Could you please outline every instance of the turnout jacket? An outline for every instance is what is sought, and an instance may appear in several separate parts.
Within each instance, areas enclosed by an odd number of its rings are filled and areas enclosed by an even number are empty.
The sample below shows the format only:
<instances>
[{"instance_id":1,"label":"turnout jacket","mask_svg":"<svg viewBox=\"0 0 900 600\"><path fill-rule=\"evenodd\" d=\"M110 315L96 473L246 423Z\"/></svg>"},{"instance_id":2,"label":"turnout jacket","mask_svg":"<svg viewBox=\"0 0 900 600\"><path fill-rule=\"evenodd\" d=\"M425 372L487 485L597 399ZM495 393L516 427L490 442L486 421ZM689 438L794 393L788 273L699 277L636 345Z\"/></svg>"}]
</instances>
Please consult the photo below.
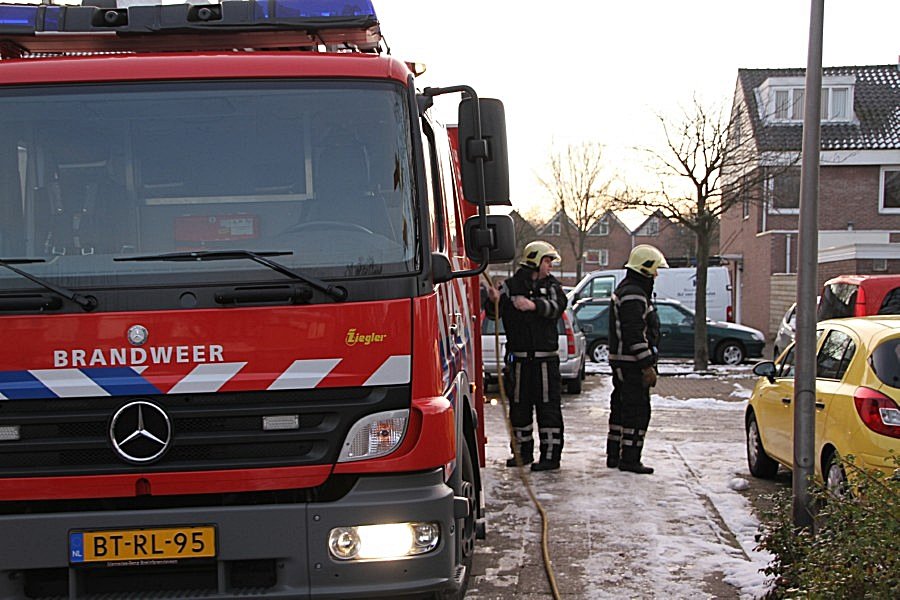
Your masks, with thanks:
<instances>
[{"instance_id":1,"label":"turnout jacket","mask_svg":"<svg viewBox=\"0 0 900 600\"><path fill-rule=\"evenodd\" d=\"M555 356L558 352L558 337L557 322L567 306L567 299L559 281L551 275L544 279L532 280L532 270L525 268L520 268L502 284L499 308L505 331L507 351L524 358L537 358ZM511 299L515 296L523 296L533 301L536 306L536 311L521 311L515 308ZM493 318L493 305L489 303L486 313Z\"/></svg>"},{"instance_id":2,"label":"turnout jacket","mask_svg":"<svg viewBox=\"0 0 900 600\"><path fill-rule=\"evenodd\" d=\"M653 279L642 275L630 269L626 269L626 275L611 296L608 340L609 346L609 362L612 368L633 367L641 368L654 365L657 360L660 331L659 319L652 301Z\"/></svg>"}]
</instances>

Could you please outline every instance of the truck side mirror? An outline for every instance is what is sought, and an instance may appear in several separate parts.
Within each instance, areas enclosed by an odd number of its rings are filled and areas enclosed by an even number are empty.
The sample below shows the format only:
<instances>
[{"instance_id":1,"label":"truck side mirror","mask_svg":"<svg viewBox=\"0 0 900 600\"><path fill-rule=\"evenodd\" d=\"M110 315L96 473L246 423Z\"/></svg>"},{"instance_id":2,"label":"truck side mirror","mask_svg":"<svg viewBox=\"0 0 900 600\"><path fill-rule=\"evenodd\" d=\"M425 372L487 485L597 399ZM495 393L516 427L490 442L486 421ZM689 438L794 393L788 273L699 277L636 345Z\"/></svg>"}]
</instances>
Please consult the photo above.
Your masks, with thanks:
<instances>
[{"instance_id":1,"label":"truck side mirror","mask_svg":"<svg viewBox=\"0 0 900 600\"><path fill-rule=\"evenodd\" d=\"M500 100L487 98L479 99L477 106L474 98L465 98L459 104L458 123L461 173L464 196L468 201L479 205L481 198L478 171L482 158L484 167L484 201L487 206L496 205L511 205L509 197L509 178L508 155L504 107ZM477 126L476 105L480 111L481 138L478 137Z\"/></svg>"},{"instance_id":2,"label":"truck side mirror","mask_svg":"<svg viewBox=\"0 0 900 600\"><path fill-rule=\"evenodd\" d=\"M432 265L432 277L435 284L443 283L453 279L453 273L452 266L448 257L440 253L431 253Z\"/></svg>"},{"instance_id":3,"label":"truck side mirror","mask_svg":"<svg viewBox=\"0 0 900 600\"><path fill-rule=\"evenodd\" d=\"M466 256L477 263L483 263L485 249L489 249L489 264L507 263L515 258L515 228L512 218L508 215L486 215L487 230L481 228L481 216L473 216L466 220L464 227Z\"/></svg>"}]
</instances>

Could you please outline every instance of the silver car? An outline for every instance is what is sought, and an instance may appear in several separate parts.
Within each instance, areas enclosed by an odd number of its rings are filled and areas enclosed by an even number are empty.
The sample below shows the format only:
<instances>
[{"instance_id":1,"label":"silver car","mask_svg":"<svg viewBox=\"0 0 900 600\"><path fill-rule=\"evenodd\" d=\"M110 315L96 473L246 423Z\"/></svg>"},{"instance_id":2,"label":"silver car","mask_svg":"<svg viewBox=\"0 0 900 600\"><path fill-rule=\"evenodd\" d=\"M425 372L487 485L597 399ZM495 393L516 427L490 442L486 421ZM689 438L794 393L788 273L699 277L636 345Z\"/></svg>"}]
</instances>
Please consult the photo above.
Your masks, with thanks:
<instances>
[{"instance_id":1,"label":"silver car","mask_svg":"<svg viewBox=\"0 0 900 600\"><path fill-rule=\"evenodd\" d=\"M559 344L560 370L563 384L566 391L575 394L580 393L585 375L586 347L585 336L571 308L567 308L563 315L558 322ZM495 320L483 317L482 324L482 350L484 377L485 386L497 382L497 367L495 331ZM502 321L499 322L500 363L505 356L506 337L503 328Z\"/></svg>"},{"instance_id":2,"label":"silver car","mask_svg":"<svg viewBox=\"0 0 900 600\"><path fill-rule=\"evenodd\" d=\"M777 359L783 350L794 341L796 325L796 303L793 303L785 313L780 323L779 328L775 337L773 345L773 359Z\"/></svg>"}]
</instances>

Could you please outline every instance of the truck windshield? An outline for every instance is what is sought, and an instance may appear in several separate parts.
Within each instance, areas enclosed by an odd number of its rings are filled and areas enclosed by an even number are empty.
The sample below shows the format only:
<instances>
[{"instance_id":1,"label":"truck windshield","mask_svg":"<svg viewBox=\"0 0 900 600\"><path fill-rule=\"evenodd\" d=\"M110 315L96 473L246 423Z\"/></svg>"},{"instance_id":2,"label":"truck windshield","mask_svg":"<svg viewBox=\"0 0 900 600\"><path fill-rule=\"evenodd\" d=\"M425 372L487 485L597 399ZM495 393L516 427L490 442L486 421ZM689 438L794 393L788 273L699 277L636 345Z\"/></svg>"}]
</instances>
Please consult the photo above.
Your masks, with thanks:
<instances>
[{"instance_id":1,"label":"truck windshield","mask_svg":"<svg viewBox=\"0 0 900 600\"><path fill-rule=\"evenodd\" d=\"M112 260L120 257L175 252L230 250L290 252L278 260L286 266L323 279L390 276L414 271L417 257L408 110L403 87L386 82L299 81L167 82L19 88L0 91L0 257L44 258L28 266L31 273L64 286L142 286L280 280L285 277L249 260L171 262ZM27 287L30 282L4 269L0 276L0 292Z\"/></svg>"}]
</instances>

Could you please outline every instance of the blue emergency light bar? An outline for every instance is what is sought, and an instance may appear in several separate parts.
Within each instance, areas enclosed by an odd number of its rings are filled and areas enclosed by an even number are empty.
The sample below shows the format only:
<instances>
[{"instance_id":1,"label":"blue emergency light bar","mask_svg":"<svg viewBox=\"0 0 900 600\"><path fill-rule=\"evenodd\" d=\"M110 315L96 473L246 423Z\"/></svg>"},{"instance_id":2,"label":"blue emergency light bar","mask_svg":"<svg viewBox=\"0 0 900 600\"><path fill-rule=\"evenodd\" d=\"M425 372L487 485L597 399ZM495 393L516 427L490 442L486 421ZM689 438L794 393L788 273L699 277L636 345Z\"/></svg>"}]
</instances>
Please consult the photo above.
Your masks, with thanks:
<instances>
[{"instance_id":1,"label":"blue emergency light bar","mask_svg":"<svg viewBox=\"0 0 900 600\"><path fill-rule=\"evenodd\" d=\"M292 32L306 37L293 39L299 46L344 46L363 51L379 51L381 39L377 18L371 0L225 0L219 3L136 5L120 8L111 0L94 0L98 6L88 5L72 6L0 4L0 42L12 42L28 52L55 52L124 49L142 50L139 38L166 33L191 34L218 34L224 46L247 47L245 39L235 46L233 35L266 32ZM117 43L106 42L94 48L81 37L71 34L97 34L118 39ZM271 45L284 44L284 36L277 36ZM200 48L207 48L210 44L200 44ZM127 34L121 38L114 34ZM155 50L161 46L153 43Z\"/></svg>"}]
</instances>

